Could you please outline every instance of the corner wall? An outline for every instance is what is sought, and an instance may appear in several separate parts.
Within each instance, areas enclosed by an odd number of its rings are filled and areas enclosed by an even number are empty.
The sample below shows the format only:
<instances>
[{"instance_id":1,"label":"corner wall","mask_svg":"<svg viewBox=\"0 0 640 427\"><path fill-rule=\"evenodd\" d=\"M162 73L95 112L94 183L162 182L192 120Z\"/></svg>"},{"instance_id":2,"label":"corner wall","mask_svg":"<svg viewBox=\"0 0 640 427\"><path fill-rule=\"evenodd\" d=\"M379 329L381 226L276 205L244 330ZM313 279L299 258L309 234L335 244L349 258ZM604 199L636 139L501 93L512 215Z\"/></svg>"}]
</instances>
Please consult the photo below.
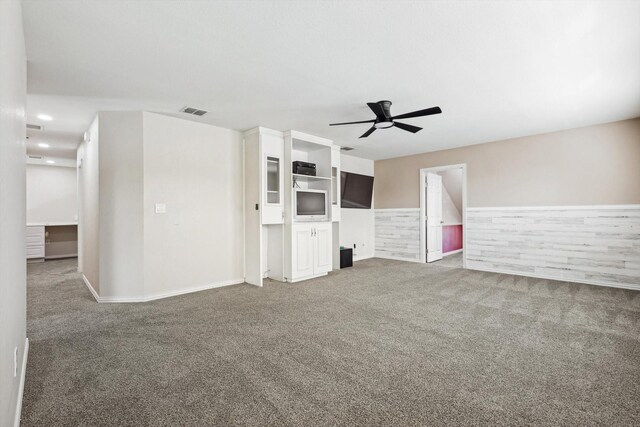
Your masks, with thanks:
<instances>
[{"instance_id":1,"label":"corner wall","mask_svg":"<svg viewBox=\"0 0 640 427\"><path fill-rule=\"evenodd\" d=\"M0 50L2 57L0 64L0 426L18 425L20 415L26 358L26 254L25 237L26 215L26 185L25 178L26 146L25 109L26 87L26 61L21 8L19 0L0 1ZM14 349L17 349L17 366L14 367Z\"/></svg>"},{"instance_id":2,"label":"corner wall","mask_svg":"<svg viewBox=\"0 0 640 427\"><path fill-rule=\"evenodd\" d=\"M100 112L90 131L92 140L81 145L77 153L83 164L79 172L80 209L81 269L95 291L96 298L102 302L139 302L219 286L244 282L242 139L239 132L160 114L134 111L130 112ZM165 204L166 213L156 213L155 204Z\"/></svg>"}]
</instances>

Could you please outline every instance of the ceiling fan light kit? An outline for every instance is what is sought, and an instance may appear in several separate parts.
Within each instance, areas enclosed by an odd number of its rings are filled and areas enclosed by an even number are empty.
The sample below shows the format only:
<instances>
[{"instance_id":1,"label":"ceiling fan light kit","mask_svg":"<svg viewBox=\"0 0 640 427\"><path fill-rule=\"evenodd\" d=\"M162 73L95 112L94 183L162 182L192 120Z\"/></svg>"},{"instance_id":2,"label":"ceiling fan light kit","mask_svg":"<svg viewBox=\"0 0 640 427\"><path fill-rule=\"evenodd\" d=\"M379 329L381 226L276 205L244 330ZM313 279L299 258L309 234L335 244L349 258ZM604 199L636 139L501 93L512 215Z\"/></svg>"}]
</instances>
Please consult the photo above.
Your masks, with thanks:
<instances>
[{"instance_id":1,"label":"ceiling fan light kit","mask_svg":"<svg viewBox=\"0 0 640 427\"><path fill-rule=\"evenodd\" d=\"M410 132L415 133L421 130L422 128L415 126L394 121L397 119L406 119L443 113L439 106L416 111L395 116L391 116L390 109L392 102L387 100L383 100L375 103L366 103L376 116L376 119L354 122L334 123L329 126L369 123L373 123L372 127L359 138L366 138L377 129L385 129L395 127Z\"/></svg>"}]
</instances>

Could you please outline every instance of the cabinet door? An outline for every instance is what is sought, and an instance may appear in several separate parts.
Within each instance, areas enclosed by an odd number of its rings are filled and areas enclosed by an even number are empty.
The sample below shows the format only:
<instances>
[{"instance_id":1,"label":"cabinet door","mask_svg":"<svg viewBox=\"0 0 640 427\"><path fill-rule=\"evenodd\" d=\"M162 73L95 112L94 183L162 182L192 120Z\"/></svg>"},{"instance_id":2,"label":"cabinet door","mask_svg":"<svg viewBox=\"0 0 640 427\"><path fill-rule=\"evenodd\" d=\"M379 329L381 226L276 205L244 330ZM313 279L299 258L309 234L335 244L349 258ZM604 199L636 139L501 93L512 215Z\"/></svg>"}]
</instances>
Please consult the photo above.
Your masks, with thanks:
<instances>
[{"instance_id":1,"label":"cabinet door","mask_svg":"<svg viewBox=\"0 0 640 427\"><path fill-rule=\"evenodd\" d=\"M318 223L313 226L314 230L313 234L314 244L314 274L319 274L331 271L333 263L332 254L332 228L331 223Z\"/></svg>"},{"instance_id":2,"label":"cabinet door","mask_svg":"<svg viewBox=\"0 0 640 427\"><path fill-rule=\"evenodd\" d=\"M283 210L284 208L284 196L283 192L284 188L283 159L283 139L269 134L262 134L261 139L262 175L263 206L262 213L262 224L280 224L284 222Z\"/></svg>"},{"instance_id":3,"label":"cabinet door","mask_svg":"<svg viewBox=\"0 0 640 427\"><path fill-rule=\"evenodd\" d=\"M310 224L301 224L292 226L293 235L292 258L292 279L293 279L314 275L314 257L313 255L314 249L312 232L313 228Z\"/></svg>"}]
</instances>

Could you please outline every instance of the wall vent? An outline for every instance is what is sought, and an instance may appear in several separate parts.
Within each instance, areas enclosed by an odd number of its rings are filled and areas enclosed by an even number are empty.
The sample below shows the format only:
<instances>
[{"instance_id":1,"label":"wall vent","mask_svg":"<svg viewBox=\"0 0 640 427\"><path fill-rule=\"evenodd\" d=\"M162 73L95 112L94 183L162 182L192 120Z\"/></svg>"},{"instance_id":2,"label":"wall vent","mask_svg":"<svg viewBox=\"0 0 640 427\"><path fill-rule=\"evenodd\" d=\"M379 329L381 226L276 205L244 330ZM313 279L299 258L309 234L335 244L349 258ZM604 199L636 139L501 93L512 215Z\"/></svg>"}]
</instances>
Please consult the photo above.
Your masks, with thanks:
<instances>
[{"instance_id":1,"label":"wall vent","mask_svg":"<svg viewBox=\"0 0 640 427\"><path fill-rule=\"evenodd\" d=\"M355 149L352 147L341 147L341 151L351 151Z\"/></svg>"},{"instance_id":2,"label":"wall vent","mask_svg":"<svg viewBox=\"0 0 640 427\"><path fill-rule=\"evenodd\" d=\"M27 123L26 128L29 129L33 130L37 130L41 131L44 130L43 126L34 124L31 124Z\"/></svg>"},{"instance_id":3,"label":"wall vent","mask_svg":"<svg viewBox=\"0 0 640 427\"><path fill-rule=\"evenodd\" d=\"M31 159L41 159L44 157L37 155L28 155L28 158Z\"/></svg>"},{"instance_id":4,"label":"wall vent","mask_svg":"<svg viewBox=\"0 0 640 427\"><path fill-rule=\"evenodd\" d=\"M181 112L189 114L198 116L202 116L206 114L208 112L207 111L191 107L184 106L180 111Z\"/></svg>"}]
</instances>

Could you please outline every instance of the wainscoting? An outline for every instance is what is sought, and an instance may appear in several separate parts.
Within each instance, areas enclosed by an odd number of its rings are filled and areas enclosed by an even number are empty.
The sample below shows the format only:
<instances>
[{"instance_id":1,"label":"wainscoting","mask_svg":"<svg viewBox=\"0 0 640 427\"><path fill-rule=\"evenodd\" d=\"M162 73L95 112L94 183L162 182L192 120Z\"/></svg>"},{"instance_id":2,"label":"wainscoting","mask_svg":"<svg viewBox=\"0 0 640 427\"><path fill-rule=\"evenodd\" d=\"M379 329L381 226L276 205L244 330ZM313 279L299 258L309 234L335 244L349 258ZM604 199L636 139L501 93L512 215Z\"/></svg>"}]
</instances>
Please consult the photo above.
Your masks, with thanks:
<instances>
[{"instance_id":1,"label":"wainscoting","mask_svg":"<svg viewBox=\"0 0 640 427\"><path fill-rule=\"evenodd\" d=\"M420 223L419 225L420 212L420 208L409 208L405 209L375 209L375 253L376 257L413 261L420 261Z\"/></svg>"},{"instance_id":2,"label":"wainscoting","mask_svg":"<svg viewBox=\"0 0 640 427\"><path fill-rule=\"evenodd\" d=\"M479 270L499 272L609 286L640 289L640 205L621 205L615 206L524 207L514 208L468 208L466 219L466 243L465 252L467 268Z\"/></svg>"}]
</instances>

